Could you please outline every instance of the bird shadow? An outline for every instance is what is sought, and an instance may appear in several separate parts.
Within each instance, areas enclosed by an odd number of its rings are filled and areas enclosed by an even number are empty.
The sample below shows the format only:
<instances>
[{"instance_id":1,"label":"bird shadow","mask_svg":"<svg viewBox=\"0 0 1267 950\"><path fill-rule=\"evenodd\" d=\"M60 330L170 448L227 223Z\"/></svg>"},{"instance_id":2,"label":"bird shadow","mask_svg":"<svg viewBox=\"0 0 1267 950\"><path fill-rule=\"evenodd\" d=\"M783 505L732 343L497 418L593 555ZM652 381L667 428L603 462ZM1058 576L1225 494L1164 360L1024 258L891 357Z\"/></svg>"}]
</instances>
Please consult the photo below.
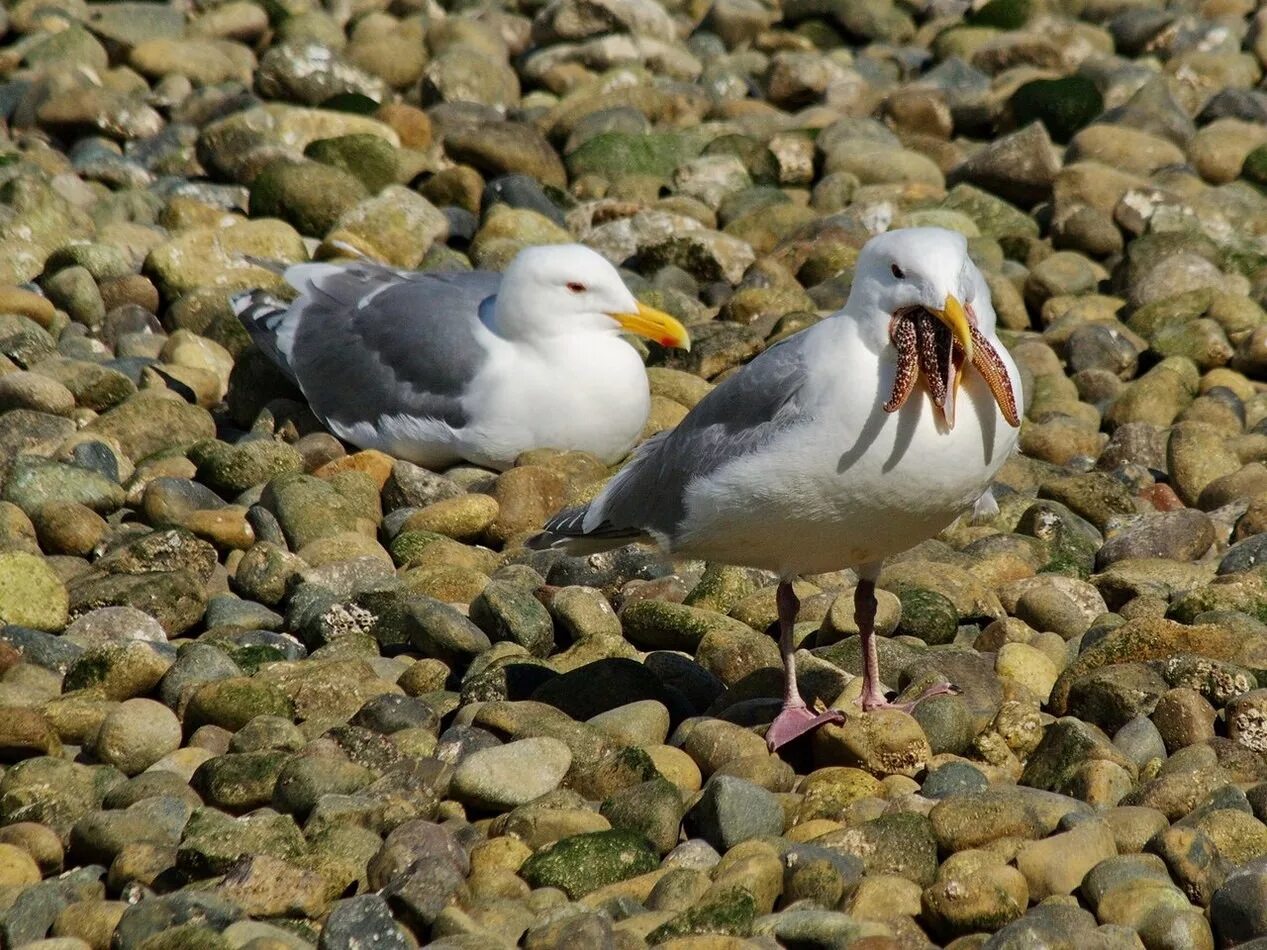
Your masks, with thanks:
<instances>
[{"instance_id":1,"label":"bird shadow","mask_svg":"<svg viewBox=\"0 0 1267 950\"><path fill-rule=\"evenodd\" d=\"M982 421L981 425L983 456L983 462L988 465L993 457L996 443L998 421L1000 417L999 413L995 411L994 397L987 387L973 387L970 393L970 397L974 410Z\"/></svg>"},{"instance_id":2,"label":"bird shadow","mask_svg":"<svg viewBox=\"0 0 1267 950\"><path fill-rule=\"evenodd\" d=\"M891 416L896 415L897 429L892 450L882 466L882 471L888 473L900 462L910 448L918 423L919 414L923 411L923 400L931 400L931 396L920 386L895 414L882 411L882 407L892 386L892 380L887 380L882 376L878 383L874 399L867 413L867 420L853 445L842 453L837 462L836 474L843 474L869 451ZM986 389L975 387L961 389L957 398L970 400L973 410L981 420L983 462L988 464L994 456L999 415L994 410L993 395ZM938 426L941 431L948 432L949 428L944 421L939 419ZM963 412L959 406L956 412Z\"/></svg>"},{"instance_id":3,"label":"bird shadow","mask_svg":"<svg viewBox=\"0 0 1267 950\"><path fill-rule=\"evenodd\" d=\"M866 422L853 445L842 453L837 462L837 474L843 474L868 452L893 414L883 411L883 406L893 386L893 380L882 373L871 405L866 414ZM926 397L926 393L918 389L896 413L898 427L892 450L882 466L882 471L888 472L893 469L909 449L917 425L918 415L921 409L919 401Z\"/></svg>"}]
</instances>

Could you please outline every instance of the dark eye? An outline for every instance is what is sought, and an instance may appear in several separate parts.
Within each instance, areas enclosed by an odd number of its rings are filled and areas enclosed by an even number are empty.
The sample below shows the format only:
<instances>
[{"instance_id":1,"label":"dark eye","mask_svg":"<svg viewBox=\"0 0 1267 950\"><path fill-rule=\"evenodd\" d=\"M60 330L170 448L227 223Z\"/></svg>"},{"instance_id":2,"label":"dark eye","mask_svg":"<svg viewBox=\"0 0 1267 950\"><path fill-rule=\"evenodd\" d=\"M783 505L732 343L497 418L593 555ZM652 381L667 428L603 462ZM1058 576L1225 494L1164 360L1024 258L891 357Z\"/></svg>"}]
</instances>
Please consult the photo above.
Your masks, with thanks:
<instances>
[{"instance_id":1,"label":"dark eye","mask_svg":"<svg viewBox=\"0 0 1267 950\"><path fill-rule=\"evenodd\" d=\"M902 269L896 264L892 264L890 269L894 277L900 280L904 279L905 275Z\"/></svg>"},{"instance_id":2,"label":"dark eye","mask_svg":"<svg viewBox=\"0 0 1267 950\"><path fill-rule=\"evenodd\" d=\"M585 285L579 282L569 282L565 285L569 291L575 294L583 293L586 289Z\"/></svg>"}]
</instances>

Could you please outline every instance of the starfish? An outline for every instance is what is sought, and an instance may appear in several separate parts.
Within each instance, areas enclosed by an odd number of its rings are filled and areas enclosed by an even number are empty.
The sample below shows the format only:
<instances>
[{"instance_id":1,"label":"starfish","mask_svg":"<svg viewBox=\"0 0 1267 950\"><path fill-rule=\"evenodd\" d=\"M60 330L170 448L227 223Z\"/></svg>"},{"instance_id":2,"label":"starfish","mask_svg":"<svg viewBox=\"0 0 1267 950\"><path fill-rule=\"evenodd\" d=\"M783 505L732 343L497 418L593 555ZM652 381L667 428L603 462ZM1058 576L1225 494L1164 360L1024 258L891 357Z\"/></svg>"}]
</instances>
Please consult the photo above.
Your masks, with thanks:
<instances>
[{"instance_id":1,"label":"starfish","mask_svg":"<svg viewBox=\"0 0 1267 950\"><path fill-rule=\"evenodd\" d=\"M898 354L897 370L890 398L883 407L886 412L895 412L903 406L913 391L918 377L922 376L935 406L949 424L953 425L954 403L947 407L947 396L958 391L968 355L945 324L921 306L896 311L890 323L890 337ZM1020 426L1019 412L1006 367L991 343L979 330L969 308L965 308L970 318L971 346L971 364L981 373L1009 425Z\"/></svg>"}]
</instances>

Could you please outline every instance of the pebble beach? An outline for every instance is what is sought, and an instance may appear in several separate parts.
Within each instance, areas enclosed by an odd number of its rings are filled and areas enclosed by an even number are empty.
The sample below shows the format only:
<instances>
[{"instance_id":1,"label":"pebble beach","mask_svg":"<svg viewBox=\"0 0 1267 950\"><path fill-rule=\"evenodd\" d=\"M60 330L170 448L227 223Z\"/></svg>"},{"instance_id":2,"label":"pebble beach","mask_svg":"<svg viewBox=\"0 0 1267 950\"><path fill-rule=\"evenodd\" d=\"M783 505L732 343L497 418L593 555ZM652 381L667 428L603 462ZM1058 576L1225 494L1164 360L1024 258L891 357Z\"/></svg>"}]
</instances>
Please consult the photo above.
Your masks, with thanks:
<instances>
[{"instance_id":1,"label":"pebble beach","mask_svg":"<svg viewBox=\"0 0 1267 950\"><path fill-rule=\"evenodd\" d=\"M1267 10L1243 0L198 0L169 3L15 0L0 15L0 947L38 950L552 950L1064 950L1267 949ZM674 426L716 384L761 351L843 306L859 250L874 233L914 225L964 233L1024 382L1020 450L995 480L996 504L887 563L879 582L880 675L898 693L950 679L961 690L902 711L857 712L862 666L850 570L798 582L801 692L851 715L771 755L761 733L781 704L774 574L666 556L642 545L579 558L523 546L558 509L590 500L617 469L583 453L536 449L503 473L463 464L440 473L337 441L247 335L228 302L244 289L288 295L280 265L363 256L406 270L502 270L525 246L583 242L615 264L634 295L689 327L690 352L640 342L653 400L644 438Z\"/></svg>"}]
</instances>

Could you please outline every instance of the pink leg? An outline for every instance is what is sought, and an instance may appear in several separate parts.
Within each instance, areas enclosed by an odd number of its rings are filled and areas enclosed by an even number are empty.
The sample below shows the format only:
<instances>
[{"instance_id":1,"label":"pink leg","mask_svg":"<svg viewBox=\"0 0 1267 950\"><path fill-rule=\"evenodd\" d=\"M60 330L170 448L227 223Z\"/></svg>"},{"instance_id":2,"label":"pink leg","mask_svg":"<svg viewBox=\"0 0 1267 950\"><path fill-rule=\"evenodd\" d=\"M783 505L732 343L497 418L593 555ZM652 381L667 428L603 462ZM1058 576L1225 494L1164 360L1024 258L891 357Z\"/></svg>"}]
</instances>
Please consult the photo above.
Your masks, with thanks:
<instances>
[{"instance_id":1,"label":"pink leg","mask_svg":"<svg viewBox=\"0 0 1267 950\"><path fill-rule=\"evenodd\" d=\"M949 683L939 683L929 687L913 700L897 703L888 701L881 688L874 628L874 623L877 606L874 589L874 581L861 578L855 591L855 618L862 640L864 665L863 678L863 690L859 701L864 712L879 709L896 709L909 713L923 700L940 695L957 695L960 689Z\"/></svg>"},{"instance_id":2,"label":"pink leg","mask_svg":"<svg viewBox=\"0 0 1267 950\"><path fill-rule=\"evenodd\" d=\"M780 633L780 650L785 671L784 700L782 710L766 731L767 746L773 751L825 723L844 721L844 714L836 710L829 710L816 714L810 711L801 696L796 682L793 634L794 625L799 608L799 602L789 582L781 582L778 588L777 599Z\"/></svg>"}]
</instances>

